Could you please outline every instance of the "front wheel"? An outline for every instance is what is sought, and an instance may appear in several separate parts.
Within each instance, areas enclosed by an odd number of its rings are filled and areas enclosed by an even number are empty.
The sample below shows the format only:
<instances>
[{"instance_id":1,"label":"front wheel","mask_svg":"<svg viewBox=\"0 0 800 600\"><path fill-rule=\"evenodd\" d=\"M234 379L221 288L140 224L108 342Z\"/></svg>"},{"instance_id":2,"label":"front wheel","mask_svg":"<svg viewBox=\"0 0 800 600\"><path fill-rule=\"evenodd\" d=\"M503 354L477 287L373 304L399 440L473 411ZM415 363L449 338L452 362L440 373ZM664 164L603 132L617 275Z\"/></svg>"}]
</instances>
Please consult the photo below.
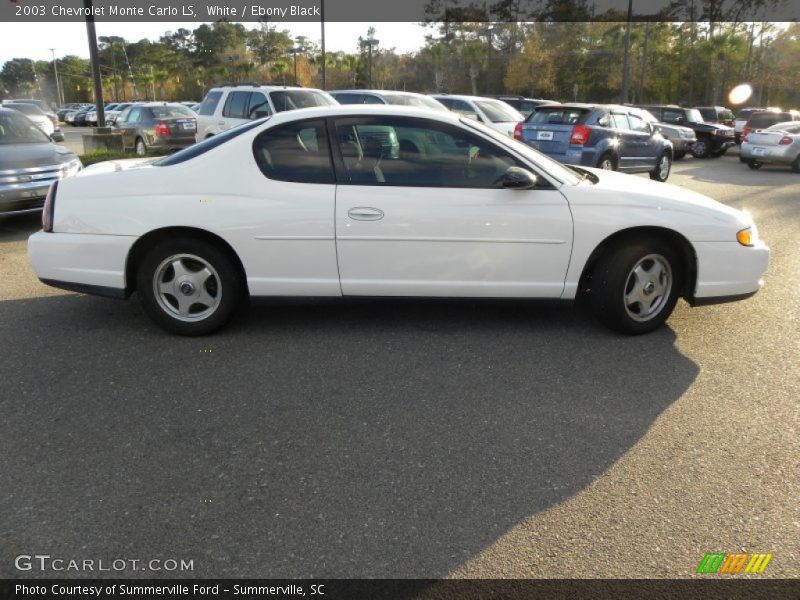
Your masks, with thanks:
<instances>
[{"instance_id":1,"label":"front wheel","mask_svg":"<svg viewBox=\"0 0 800 600\"><path fill-rule=\"evenodd\" d=\"M147 152L147 148L144 141L141 138L137 138L135 144L135 151L137 155L141 157L145 156Z\"/></svg>"},{"instance_id":2,"label":"front wheel","mask_svg":"<svg viewBox=\"0 0 800 600\"><path fill-rule=\"evenodd\" d=\"M680 262L677 254L666 242L642 239L621 244L605 253L593 270L590 299L593 312L598 319L612 329L631 335L638 335L652 331L661 326L671 314L678 299L682 275Z\"/></svg>"},{"instance_id":3,"label":"front wheel","mask_svg":"<svg viewBox=\"0 0 800 600\"><path fill-rule=\"evenodd\" d=\"M179 238L160 243L151 249L142 260L137 273L137 287L144 309L155 322L169 332L189 336L206 335L223 326L230 318L242 299L244 284L239 267L227 254L212 244L192 238Z\"/></svg>"},{"instance_id":4,"label":"front wheel","mask_svg":"<svg viewBox=\"0 0 800 600\"><path fill-rule=\"evenodd\" d=\"M654 169L649 174L651 179L660 182L665 182L669 176L672 162L668 153L665 152L658 160Z\"/></svg>"},{"instance_id":5,"label":"front wheel","mask_svg":"<svg viewBox=\"0 0 800 600\"><path fill-rule=\"evenodd\" d=\"M710 152L710 148L708 143L704 140L698 139L696 143L693 146L691 150L692 155L696 158L705 158L709 156Z\"/></svg>"}]
</instances>

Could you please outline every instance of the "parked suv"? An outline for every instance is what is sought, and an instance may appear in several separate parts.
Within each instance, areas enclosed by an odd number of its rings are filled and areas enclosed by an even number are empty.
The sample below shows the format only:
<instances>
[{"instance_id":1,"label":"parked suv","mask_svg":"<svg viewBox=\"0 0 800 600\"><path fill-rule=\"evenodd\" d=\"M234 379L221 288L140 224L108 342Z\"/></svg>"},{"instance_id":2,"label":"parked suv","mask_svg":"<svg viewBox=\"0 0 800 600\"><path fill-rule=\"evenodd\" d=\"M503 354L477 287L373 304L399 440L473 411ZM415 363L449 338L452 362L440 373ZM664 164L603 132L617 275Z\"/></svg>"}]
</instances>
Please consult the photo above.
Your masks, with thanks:
<instances>
[{"instance_id":1,"label":"parked suv","mask_svg":"<svg viewBox=\"0 0 800 600\"><path fill-rule=\"evenodd\" d=\"M616 105L598 105L573 103L569 104L539 106L517 129L514 137L547 155L563 163L594 167L631 173L648 172L651 178L658 181L664 181L669 177L673 156L672 144L644 117L643 111L633 107Z\"/></svg>"},{"instance_id":2,"label":"parked suv","mask_svg":"<svg viewBox=\"0 0 800 600\"><path fill-rule=\"evenodd\" d=\"M640 106L639 108L645 109L652 113L660 122L688 127L694 130L697 140L690 151L697 158L715 157L723 155L729 147L735 145L733 128L723 125L705 122L699 110L692 108L683 108L676 105L657 105L653 106Z\"/></svg>"},{"instance_id":3,"label":"parked suv","mask_svg":"<svg viewBox=\"0 0 800 600\"><path fill-rule=\"evenodd\" d=\"M764 108L750 107L738 109L736 114L734 123L735 139L736 144L741 144L741 133L745 125L751 114L758 112L766 111L781 112L781 108L771 107Z\"/></svg>"},{"instance_id":4,"label":"parked suv","mask_svg":"<svg viewBox=\"0 0 800 600\"><path fill-rule=\"evenodd\" d=\"M712 123L717 123L731 127L733 127L735 119L733 112L728 108L720 106L713 106L709 107L696 107L701 114L705 122Z\"/></svg>"},{"instance_id":5,"label":"parked suv","mask_svg":"<svg viewBox=\"0 0 800 600\"><path fill-rule=\"evenodd\" d=\"M334 98L322 90L298 87L248 84L234 84L212 88L206 95L202 102L197 115L197 127L196 140L201 141L245 122L280 112L302 108L333 105L338 104Z\"/></svg>"}]
</instances>

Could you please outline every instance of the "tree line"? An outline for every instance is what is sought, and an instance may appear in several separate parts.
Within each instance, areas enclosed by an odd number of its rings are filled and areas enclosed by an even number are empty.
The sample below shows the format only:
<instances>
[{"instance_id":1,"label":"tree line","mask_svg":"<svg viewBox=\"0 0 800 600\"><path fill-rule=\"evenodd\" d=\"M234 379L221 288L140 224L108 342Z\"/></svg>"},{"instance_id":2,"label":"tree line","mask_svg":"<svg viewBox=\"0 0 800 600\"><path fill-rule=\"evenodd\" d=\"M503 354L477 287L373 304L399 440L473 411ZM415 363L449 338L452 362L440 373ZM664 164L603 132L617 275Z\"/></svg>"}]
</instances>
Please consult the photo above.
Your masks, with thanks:
<instances>
[{"instance_id":1,"label":"tree line","mask_svg":"<svg viewBox=\"0 0 800 600\"><path fill-rule=\"evenodd\" d=\"M370 27L354 42L355 52L328 52L325 57L326 89L369 88L476 94L515 94L566 101L657 103L672 102L690 105L725 104L727 90L740 83L749 82L756 92L749 104L798 106L800 98L800 24L732 21L638 22L608 21L429 21L424 47L404 54L382 46ZM322 52L315 42L265 21L252 30L239 23L221 22L167 32L156 41L145 39L133 42L117 37L98 38L104 97L107 101L142 99L173 100L200 100L208 89L221 83L250 82L322 87ZM55 103L57 98L53 62L14 58L0 68L0 93L14 97L39 97ZM94 98L89 60L73 55L56 58L63 102L90 102ZM627 86L623 86L626 45L629 52ZM627 98L620 94L627 87Z\"/></svg>"}]
</instances>

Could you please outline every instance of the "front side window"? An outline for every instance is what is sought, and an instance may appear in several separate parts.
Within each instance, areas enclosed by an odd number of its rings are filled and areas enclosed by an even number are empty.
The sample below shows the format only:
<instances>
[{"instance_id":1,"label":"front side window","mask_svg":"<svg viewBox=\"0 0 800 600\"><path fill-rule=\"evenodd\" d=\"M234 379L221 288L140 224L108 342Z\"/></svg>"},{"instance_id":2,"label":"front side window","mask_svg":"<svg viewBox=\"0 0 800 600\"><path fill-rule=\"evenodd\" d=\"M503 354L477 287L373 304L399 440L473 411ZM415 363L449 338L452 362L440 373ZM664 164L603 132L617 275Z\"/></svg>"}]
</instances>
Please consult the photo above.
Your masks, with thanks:
<instances>
[{"instance_id":1,"label":"front side window","mask_svg":"<svg viewBox=\"0 0 800 600\"><path fill-rule=\"evenodd\" d=\"M199 108L198 115L209 116L214 114L217 106L223 94L223 91L211 91L205 96Z\"/></svg>"},{"instance_id":2,"label":"front side window","mask_svg":"<svg viewBox=\"0 0 800 600\"><path fill-rule=\"evenodd\" d=\"M261 118L271 115L271 110L268 101L264 93L258 92L251 92L248 107L248 119L254 119Z\"/></svg>"},{"instance_id":3,"label":"front side window","mask_svg":"<svg viewBox=\"0 0 800 600\"><path fill-rule=\"evenodd\" d=\"M632 114L628 114L628 119L630 126L631 130L637 133L645 133L649 134L650 130L647 124L644 120L637 116Z\"/></svg>"},{"instance_id":4,"label":"front side window","mask_svg":"<svg viewBox=\"0 0 800 600\"><path fill-rule=\"evenodd\" d=\"M667 123L681 123L685 121L685 117L683 111L674 109L664 109L663 114L663 121Z\"/></svg>"},{"instance_id":5,"label":"front side window","mask_svg":"<svg viewBox=\"0 0 800 600\"><path fill-rule=\"evenodd\" d=\"M338 93L333 95L335 98L341 105L360 104L361 103L363 95L359 94L347 93Z\"/></svg>"},{"instance_id":6,"label":"front side window","mask_svg":"<svg viewBox=\"0 0 800 600\"><path fill-rule=\"evenodd\" d=\"M117 119L117 123L120 124L127 122L129 116L131 111L131 108L125 108L120 114Z\"/></svg>"},{"instance_id":7,"label":"front side window","mask_svg":"<svg viewBox=\"0 0 800 600\"><path fill-rule=\"evenodd\" d=\"M431 98L424 96L419 96L399 94L387 94L385 97L386 102L391 105L408 106L431 109L446 113L449 110L439 102Z\"/></svg>"},{"instance_id":8,"label":"front side window","mask_svg":"<svg viewBox=\"0 0 800 600\"><path fill-rule=\"evenodd\" d=\"M256 161L262 171L268 178L283 181L325 184L335 181L327 134L324 121L320 119L295 122L269 129L260 134L254 141L253 148Z\"/></svg>"},{"instance_id":9,"label":"front side window","mask_svg":"<svg viewBox=\"0 0 800 600\"><path fill-rule=\"evenodd\" d=\"M247 108L250 96L250 92L238 91L234 91L229 94L222 112L224 117L239 119L247 119Z\"/></svg>"},{"instance_id":10,"label":"front side window","mask_svg":"<svg viewBox=\"0 0 800 600\"><path fill-rule=\"evenodd\" d=\"M141 119L141 110L138 106L131 109L126 120L133 123L139 122Z\"/></svg>"},{"instance_id":11,"label":"front side window","mask_svg":"<svg viewBox=\"0 0 800 600\"><path fill-rule=\"evenodd\" d=\"M449 125L422 119L389 117L377 118L341 119L336 123L336 139L344 164L344 182L359 185L379 185L425 187L480 188L498 188L506 171L512 166L524 166L506 151L470 133Z\"/></svg>"},{"instance_id":12,"label":"front side window","mask_svg":"<svg viewBox=\"0 0 800 600\"><path fill-rule=\"evenodd\" d=\"M630 131L630 126L627 119L625 115L616 113L611 115L612 121L614 125L614 129L622 131Z\"/></svg>"}]
</instances>

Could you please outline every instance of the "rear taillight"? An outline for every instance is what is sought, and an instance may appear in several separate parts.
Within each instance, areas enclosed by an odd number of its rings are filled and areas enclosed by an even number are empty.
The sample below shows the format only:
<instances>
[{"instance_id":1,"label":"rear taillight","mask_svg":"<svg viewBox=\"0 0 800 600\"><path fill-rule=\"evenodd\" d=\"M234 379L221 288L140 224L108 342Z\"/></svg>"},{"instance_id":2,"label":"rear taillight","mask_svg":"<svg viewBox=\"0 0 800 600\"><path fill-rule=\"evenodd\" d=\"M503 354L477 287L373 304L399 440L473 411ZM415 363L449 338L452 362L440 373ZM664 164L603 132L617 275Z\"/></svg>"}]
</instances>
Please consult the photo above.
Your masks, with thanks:
<instances>
[{"instance_id":1,"label":"rear taillight","mask_svg":"<svg viewBox=\"0 0 800 600\"><path fill-rule=\"evenodd\" d=\"M42 226L44 232L53 232L53 227L54 213L56 192L57 192L58 181L54 181L50 186L46 196L42 214Z\"/></svg>"},{"instance_id":2,"label":"rear taillight","mask_svg":"<svg viewBox=\"0 0 800 600\"><path fill-rule=\"evenodd\" d=\"M789 145L793 143L793 139L789 136L785 136L779 141L779 145Z\"/></svg>"},{"instance_id":3,"label":"rear taillight","mask_svg":"<svg viewBox=\"0 0 800 600\"><path fill-rule=\"evenodd\" d=\"M744 127L741 133L741 140L743 141L747 141L747 137L749 132L748 128Z\"/></svg>"},{"instance_id":4,"label":"rear taillight","mask_svg":"<svg viewBox=\"0 0 800 600\"><path fill-rule=\"evenodd\" d=\"M162 122L158 122L155 127L155 134L162 136L169 136L171 132L167 124Z\"/></svg>"},{"instance_id":5,"label":"rear taillight","mask_svg":"<svg viewBox=\"0 0 800 600\"><path fill-rule=\"evenodd\" d=\"M522 140L522 122L518 122L515 126L513 134L513 138L516 140Z\"/></svg>"},{"instance_id":6,"label":"rear taillight","mask_svg":"<svg viewBox=\"0 0 800 600\"><path fill-rule=\"evenodd\" d=\"M573 129L570 140L569 144L585 145L588 141L590 136L591 130L590 128L584 125L576 125Z\"/></svg>"}]
</instances>

